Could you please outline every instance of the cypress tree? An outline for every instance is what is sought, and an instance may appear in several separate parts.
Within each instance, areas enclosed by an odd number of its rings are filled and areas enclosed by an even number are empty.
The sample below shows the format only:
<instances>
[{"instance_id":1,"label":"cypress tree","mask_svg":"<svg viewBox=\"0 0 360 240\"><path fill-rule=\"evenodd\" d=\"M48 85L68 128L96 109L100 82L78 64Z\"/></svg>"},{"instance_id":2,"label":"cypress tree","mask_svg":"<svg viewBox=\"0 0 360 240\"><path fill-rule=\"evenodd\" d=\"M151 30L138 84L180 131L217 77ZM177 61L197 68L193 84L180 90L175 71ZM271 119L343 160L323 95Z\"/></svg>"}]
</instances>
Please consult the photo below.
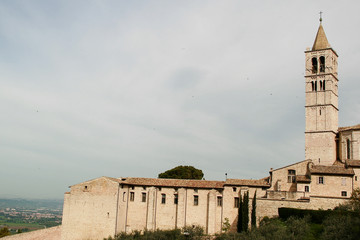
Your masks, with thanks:
<instances>
[{"instance_id":1,"label":"cypress tree","mask_svg":"<svg viewBox=\"0 0 360 240\"><path fill-rule=\"evenodd\" d=\"M242 214L242 231L248 231L249 217L249 194L247 191L244 195L243 203Z\"/></svg>"},{"instance_id":2,"label":"cypress tree","mask_svg":"<svg viewBox=\"0 0 360 240\"><path fill-rule=\"evenodd\" d=\"M252 205L251 220L251 224L252 228L256 228L256 192L255 190L254 196L252 201Z\"/></svg>"},{"instance_id":3,"label":"cypress tree","mask_svg":"<svg viewBox=\"0 0 360 240\"><path fill-rule=\"evenodd\" d=\"M241 232L242 230L243 224L242 226L243 218L243 205L241 193L240 191L239 201L238 216L237 228L237 232Z\"/></svg>"}]
</instances>

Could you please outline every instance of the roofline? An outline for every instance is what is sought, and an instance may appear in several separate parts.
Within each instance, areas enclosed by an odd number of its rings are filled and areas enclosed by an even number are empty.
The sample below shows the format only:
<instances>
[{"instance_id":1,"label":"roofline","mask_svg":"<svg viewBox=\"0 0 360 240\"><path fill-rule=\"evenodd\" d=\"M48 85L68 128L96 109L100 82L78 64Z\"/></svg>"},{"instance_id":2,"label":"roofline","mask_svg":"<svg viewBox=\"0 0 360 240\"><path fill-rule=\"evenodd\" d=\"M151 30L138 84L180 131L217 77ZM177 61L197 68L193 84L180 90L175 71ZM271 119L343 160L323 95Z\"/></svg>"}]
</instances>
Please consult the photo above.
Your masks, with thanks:
<instances>
[{"instance_id":1,"label":"roofline","mask_svg":"<svg viewBox=\"0 0 360 240\"><path fill-rule=\"evenodd\" d=\"M311 162L313 161L310 159L305 159L307 160L300 161L289 165L285 166L275 169L270 170L269 172L277 171L278 170L292 166L300 163L308 161Z\"/></svg>"}]
</instances>

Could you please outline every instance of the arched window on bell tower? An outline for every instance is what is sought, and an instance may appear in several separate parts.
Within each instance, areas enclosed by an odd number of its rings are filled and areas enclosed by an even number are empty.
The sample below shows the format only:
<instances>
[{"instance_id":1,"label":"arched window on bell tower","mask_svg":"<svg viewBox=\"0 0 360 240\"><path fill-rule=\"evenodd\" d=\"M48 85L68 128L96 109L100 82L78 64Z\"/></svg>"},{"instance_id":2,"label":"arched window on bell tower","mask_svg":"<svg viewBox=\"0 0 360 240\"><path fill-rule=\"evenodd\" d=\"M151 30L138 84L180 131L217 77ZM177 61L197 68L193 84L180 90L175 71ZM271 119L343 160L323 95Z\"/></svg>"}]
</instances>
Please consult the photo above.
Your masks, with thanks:
<instances>
[{"instance_id":1,"label":"arched window on bell tower","mask_svg":"<svg viewBox=\"0 0 360 240\"><path fill-rule=\"evenodd\" d=\"M318 62L316 57L313 57L312 60L312 73L317 73L318 69Z\"/></svg>"},{"instance_id":2,"label":"arched window on bell tower","mask_svg":"<svg viewBox=\"0 0 360 240\"><path fill-rule=\"evenodd\" d=\"M312 87L312 91L316 90L315 89L314 81L311 82Z\"/></svg>"},{"instance_id":3,"label":"arched window on bell tower","mask_svg":"<svg viewBox=\"0 0 360 240\"><path fill-rule=\"evenodd\" d=\"M320 58L320 72L325 72L325 58L326 57L322 56Z\"/></svg>"},{"instance_id":4,"label":"arched window on bell tower","mask_svg":"<svg viewBox=\"0 0 360 240\"><path fill-rule=\"evenodd\" d=\"M323 82L323 90L325 91L326 90L325 87L325 81L326 83L325 79Z\"/></svg>"}]
</instances>

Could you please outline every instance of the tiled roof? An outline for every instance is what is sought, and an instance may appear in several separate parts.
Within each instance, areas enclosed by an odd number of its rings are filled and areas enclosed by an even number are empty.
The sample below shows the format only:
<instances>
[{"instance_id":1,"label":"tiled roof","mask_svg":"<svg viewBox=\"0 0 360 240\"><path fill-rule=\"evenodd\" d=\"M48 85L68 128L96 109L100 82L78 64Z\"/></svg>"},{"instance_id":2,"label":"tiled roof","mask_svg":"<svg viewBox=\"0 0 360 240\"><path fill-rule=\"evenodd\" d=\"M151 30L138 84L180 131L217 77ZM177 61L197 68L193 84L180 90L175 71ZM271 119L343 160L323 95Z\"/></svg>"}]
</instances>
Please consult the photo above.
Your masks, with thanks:
<instances>
[{"instance_id":1,"label":"tiled roof","mask_svg":"<svg viewBox=\"0 0 360 240\"><path fill-rule=\"evenodd\" d=\"M346 160L345 162L346 166L355 167L360 167L360 160Z\"/></svg>"},{"instance_id":2,"label":"tiled roof","mask_svg":"<svg viewBox=\"0 0 360 240\"><path fill-rule=\"evenodd\" d=\"M310 177L306 175L297 175L296 178L296 182L300 182L307 183L311 182Z\"/></svg>"},{"instance_id":3,"label":"tiled roof","mask_svg":"<svg viewBox=\"0 0 360 240\"><path fill-rule=\"evenodd\" d=\"M317 174L336 175L354 175L354 171L352 169L348 169L340 166L328 166L318 165L314 165L310 170L311 174Z\"/></svg>"},{"instance_id":4,"label":"tiled roof","mask_svg":"<svg viewBox=\"0 0 360 240\"><path fill-rule=\"evenodd\" d=\"M343 127L339 127L338 131L341 132L341 131L356 130L360 130L360 124L351 126Z\"/></svg>"},{"instance_id":5,"label":"tiled roof","mask_svg":"<svg viewBox=\"0 0 360 240\"><path fill-rule=\"evenodd\" d=\"M257 180L239 179L227 179L225 183L225 185L232 185L245 186L262 187L270 187L270 184L264 179Z\"/></svg>"},{"instance_id":6,"label":"tiled roof","mask_svg":"<svg viewBox=\"0 0 360 240\"><path fill-rule=\"evenodd\" d=\"M197 188L218 189L223 188L224 184L224 181L218 181L196 180L174 179L170 179L148 178L136 178L131 177L127 178L121 178L117 179L118 182L123 184L130 185L152 186L165 187L178 187Z\"/></svg>"}]
</instances>

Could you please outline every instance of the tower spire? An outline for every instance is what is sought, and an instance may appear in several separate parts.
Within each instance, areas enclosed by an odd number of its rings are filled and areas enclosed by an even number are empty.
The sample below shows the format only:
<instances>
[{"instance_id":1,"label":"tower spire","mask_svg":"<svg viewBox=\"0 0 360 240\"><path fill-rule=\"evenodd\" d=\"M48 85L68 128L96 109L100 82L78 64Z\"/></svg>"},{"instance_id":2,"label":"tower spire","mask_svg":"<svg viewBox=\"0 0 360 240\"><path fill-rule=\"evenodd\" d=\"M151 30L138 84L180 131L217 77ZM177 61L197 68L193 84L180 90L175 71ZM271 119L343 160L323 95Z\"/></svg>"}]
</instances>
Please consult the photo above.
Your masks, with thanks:
<instances>
[{"instance_id":1,"label":"tower spire","mask_svg":"<svg viewBox=\"0 0 360 240\"><path fill-rule=\"evenodd\" d=\"M319 13L320 15L320 20L319 18L320 23L316 37L312 48L312 51L319 50L323 49L330 48L330 44L329 44L325 33L322 24L322 13L324 13L320 11Z\"/></svg>"}]
</instances>

